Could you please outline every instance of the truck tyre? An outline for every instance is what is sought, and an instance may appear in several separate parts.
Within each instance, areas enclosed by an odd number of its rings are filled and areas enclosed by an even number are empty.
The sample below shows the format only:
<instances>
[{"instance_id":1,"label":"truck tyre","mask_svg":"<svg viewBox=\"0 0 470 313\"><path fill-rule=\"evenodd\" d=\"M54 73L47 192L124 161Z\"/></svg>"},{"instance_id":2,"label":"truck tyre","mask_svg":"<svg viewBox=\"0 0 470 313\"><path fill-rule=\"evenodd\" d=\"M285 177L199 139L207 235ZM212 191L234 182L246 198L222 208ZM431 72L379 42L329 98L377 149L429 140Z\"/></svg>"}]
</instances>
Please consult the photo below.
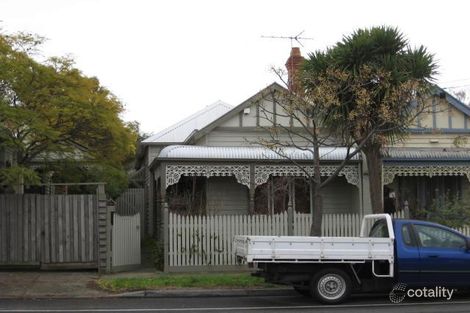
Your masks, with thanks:
<instances>
[{"instance_id":1,"label":"truck tyre","mask_svg":"<svg viewBox=\"0 0 470 313\"><path fill-rule=\"evenodd\" d=\"M318 272L311 281L310 286L310 290L312 295L318 300L323 303L328 304L335 304L340 303L344 301L350 296L352 283L349 275L344 271L340 269L336 268L328 268Z\"/></svg>"}]
</instances>

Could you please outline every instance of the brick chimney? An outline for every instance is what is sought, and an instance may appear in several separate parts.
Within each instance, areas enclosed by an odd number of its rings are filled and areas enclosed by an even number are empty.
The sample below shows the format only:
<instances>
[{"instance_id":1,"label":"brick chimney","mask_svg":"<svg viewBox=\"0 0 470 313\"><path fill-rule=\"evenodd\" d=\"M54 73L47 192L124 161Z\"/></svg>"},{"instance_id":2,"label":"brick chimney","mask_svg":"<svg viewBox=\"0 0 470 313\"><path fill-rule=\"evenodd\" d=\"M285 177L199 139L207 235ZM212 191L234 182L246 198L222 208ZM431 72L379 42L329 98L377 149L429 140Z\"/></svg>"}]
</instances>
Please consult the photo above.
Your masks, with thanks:
<instances>
[{"instance_id":1,"label":"brick chimney","mask_svg":"<svg viewBox=\"0 0 470 313\"><path fill-rule=\"evenodd\" d=\"M302 56L299 47L292 47L289 58L287 60L285 65L287 69L288 73L288 89L294 92L299 91L300 86L298 81L299 77L299 72L302 65L305 59Z\"/></svg>"}]
</instances>

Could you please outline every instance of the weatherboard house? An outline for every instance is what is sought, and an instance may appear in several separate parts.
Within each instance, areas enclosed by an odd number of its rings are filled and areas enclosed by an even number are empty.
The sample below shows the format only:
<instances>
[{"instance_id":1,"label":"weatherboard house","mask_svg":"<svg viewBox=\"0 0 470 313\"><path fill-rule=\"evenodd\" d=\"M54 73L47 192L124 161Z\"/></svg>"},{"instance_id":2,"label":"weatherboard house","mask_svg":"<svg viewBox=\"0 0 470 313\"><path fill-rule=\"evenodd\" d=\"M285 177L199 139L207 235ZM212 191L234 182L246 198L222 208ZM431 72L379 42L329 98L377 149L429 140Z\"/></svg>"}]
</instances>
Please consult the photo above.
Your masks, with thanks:
<instances>
[{"instance_id":1,"label":"weatherboard house","mask_svg":"<svg viewBox=\"0 0 470 313\"><path fill-rule=\"evenodd\" d=\"M269 95L286 90L275 82L235 107L220 101L213 104L143 141L139 149L136 167L146 191L146 231L160 237L164 226L163 212L167 207L170 212L181 215L215 216L226 215L272 215L281 213L291 207L295 212L309 213L309 191L304 171L292 163L304 165L307 170L311 170L311 153L293 147L284 149L290 161L259 144L261 138L270 137L269 129L274 123L296 127L295 121L286 116ZM410 128L406 139L384 151L383 172L384 198L387 211L401 210L406 203L410 211L429 208L435 199L446 194L462 195L470 192L470 127L470 108L442 89L436 87L434 94L430 98L431 110L419 116L415 125ZM324 213L353 213L364 214L372 211L369 201L368 174L363 158L358 154L348 162L335 180L324 188ZM346 148L338 146L320 148L321 176L330 176L346 155ZM293 48L287 64L299 56L299 49ZM302 145L302 138L295 138L297 145Z\"/></svg>"}]
</instances>

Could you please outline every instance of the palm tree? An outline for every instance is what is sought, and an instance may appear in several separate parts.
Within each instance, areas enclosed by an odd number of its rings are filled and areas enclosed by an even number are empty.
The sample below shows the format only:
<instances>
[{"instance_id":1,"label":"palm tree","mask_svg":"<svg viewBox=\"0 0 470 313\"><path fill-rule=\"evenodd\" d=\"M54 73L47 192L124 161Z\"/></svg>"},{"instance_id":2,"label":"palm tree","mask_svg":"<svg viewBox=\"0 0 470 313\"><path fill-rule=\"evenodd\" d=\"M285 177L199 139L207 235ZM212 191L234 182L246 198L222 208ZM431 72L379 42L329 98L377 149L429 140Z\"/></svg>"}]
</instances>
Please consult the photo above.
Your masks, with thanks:
<instances>
[{"instance_id":1,"label":"palm tree","mask_svg":"<svg viewBox=\"0 0 470 313\"><path fill-rule=\"evenodd\" d=\"M333 105L327 115L322 117L325 127L338 129L358 144L361 143L361 149L365 156L369 173L370 190L372 209L375 213L383 212L382 193L382 158L381 151L384 145L391 144L402 138L415 118L423 109L432 84L433 76L436 72L436 65L431 54L422 46L418 48L411 48L404 36L397 28L384 26L357 30L327 50L311 53L305 64L303 75L306 94L315 88L314 83L320 76L326 80L338 80L341 84L331 84L334 86L338 105Z\"/></svg>"}]
</instances>

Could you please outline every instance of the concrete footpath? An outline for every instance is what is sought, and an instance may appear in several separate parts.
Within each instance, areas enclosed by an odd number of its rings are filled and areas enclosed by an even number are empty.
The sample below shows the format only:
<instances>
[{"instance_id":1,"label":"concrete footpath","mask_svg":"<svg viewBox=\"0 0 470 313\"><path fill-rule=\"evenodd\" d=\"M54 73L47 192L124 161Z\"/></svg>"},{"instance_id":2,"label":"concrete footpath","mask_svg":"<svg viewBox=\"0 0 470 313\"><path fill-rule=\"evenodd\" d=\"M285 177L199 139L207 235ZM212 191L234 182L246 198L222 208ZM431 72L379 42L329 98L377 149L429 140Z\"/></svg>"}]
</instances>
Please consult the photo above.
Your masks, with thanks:
<instances>
[{"instance_id":1,"label":"concrete footpath","mask_svg":"<svg viewBox=\"0 0 470 313\"><path fill-rule=\"evenodd\" d=\"M49 272L41 271L0 271L0 299L28 299L51 298L90 298L113 297L214 297L241 296L270 296L296 294L291 288L257 289L169 289L138 291L118 294L105 292L96 288L95 281L100 277L97 272L91 271L76 271L72 272L68 271L59 272L53 271ZM107 275L104 277L150 277L155 276L156 272L131 272Z\"/></svg>"},{"instance_id":2,"label":"concrete footpath","mask_svg":"<svg viewBox=\"0 0 470 313\"><path fill-rule=\"evenodd\" d=\"M31 271L10 271L8 272L0 271L0 298L77 298L84 297L88 298L108 296L109 294L94 288L94 282L98 277L98 273L89 271L69 272L53 272Z\"/></svg>"}]
</instances>

